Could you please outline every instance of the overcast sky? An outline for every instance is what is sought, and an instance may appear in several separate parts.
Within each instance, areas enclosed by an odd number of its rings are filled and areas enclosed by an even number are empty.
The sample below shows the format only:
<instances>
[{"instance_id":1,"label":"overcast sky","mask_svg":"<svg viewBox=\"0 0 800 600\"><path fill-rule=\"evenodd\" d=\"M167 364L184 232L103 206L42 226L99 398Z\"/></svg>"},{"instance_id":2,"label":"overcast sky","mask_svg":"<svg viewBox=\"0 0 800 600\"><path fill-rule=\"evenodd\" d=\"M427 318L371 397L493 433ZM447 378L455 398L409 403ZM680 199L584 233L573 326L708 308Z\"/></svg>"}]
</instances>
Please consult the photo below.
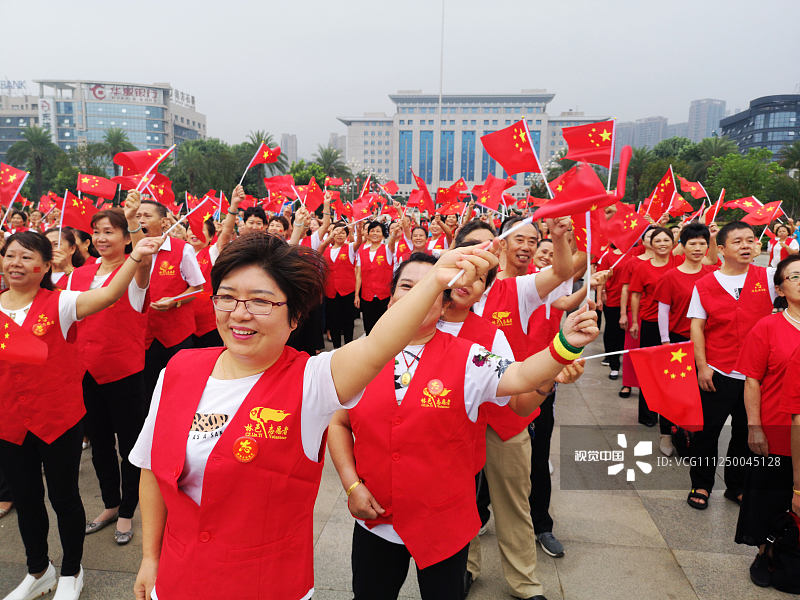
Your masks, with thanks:
<instances>
[{"instance_id":1,"label":"overcast sky","mask_svg":"<svg viewBox=\"0 0 800 600\"><path fill-rule=\"evenodd\" d=\"M237 143L252 129L297 133L300 155L309 157L319 143L327 144L330 132L346 132L336 116L394 110L387 95L403 88L438 93L441 14L441 0L340 1L142 0L132 3L74 0L68 3L0 0L0 22L4 23L0 77L19 80L63 78L125 81L137 83L167 82L196 97L198 110L207 115L209 135ZM548 113L571 109L627 120L662 114L672 123L686 121L691 99L724 98L729 111L746 108L750 99L768 94L800 92L800 37L797 33L800 0L673 0L667 3L644 0L579 0L542 2L538 0L445 0L444 92L517 92L525 88L543 88L556 94Z\"/></svg>"}]
</instances>

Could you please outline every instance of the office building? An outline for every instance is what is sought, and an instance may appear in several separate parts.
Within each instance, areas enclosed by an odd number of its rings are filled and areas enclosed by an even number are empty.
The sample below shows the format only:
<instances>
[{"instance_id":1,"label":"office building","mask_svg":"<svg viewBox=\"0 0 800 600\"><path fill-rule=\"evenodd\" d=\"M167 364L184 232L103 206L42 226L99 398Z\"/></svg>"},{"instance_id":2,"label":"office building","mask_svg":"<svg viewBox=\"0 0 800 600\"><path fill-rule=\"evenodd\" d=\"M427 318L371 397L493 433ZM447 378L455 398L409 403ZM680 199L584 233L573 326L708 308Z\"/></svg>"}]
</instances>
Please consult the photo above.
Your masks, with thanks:
<instances>
[{"instance_id":1,"label":"office building","mask_svg":"<svg viewBox=\"0 0 800 600\"><path fill-rule=\"evenodd\" d=\"M343 161L346 157L347 145L347 137L348 136L336 133L330 133L329 139L328 146L335 149L340 151Z\"/></svg>"},{"instance_id":2,"label":"office building","mask_svg":"<svg viewBox=\"0 0 800 600\"><path fill-rule=\"evenodd\" d=\"M693 100L690 105L688 124L688 137L694 142L698 142L705 138L712 137L718 130L720 121L725 115L725 110L726 104L724 100L712 99L701 99L697 100Z\"/></svg>"},{"instance_id":3,"label":"office building","mask_svg":"<svg viewBox=\"0 0 800 600\"><path fill-rule=\"evenodd\" d=\"M280 140L281 153L286 156L289 165L290 165L298 160L297 136L294 134L282 133Z\"/></svg>"},{"instance_id":4,"label":"office building","mask_svg":"<svg viewBox=\"0 0 800 600\"><path fill-rule=\"evenodd\" d=\"M22 132L26 127L39 125L39 97L29 95L0 95L0 162L6 162L5 157L9 148L19 141L23 141Z\"/></svg>"},{"instance_id":5,"label":"office building","mask_svg":"<svg viewBox=\"0 0 800 600\"><path fill-rule=\"evenodd\" d=\"M720 123L721 133L735 141L742 153L747 153L750 148L767 148L773 152L774 160L778 160L781 149L800 139L800 94L786 94L761 97L751 101L748 109L723 119Z\"/></svg>"},{"instance_id":6,"label":"office building","mask_svg":"<svg viewBox=\"0 0 800 600\"><path fill-rule=\"evenodd\" d=\"M689 122L681 122L683 123L667 124L665 131L665 139L676 137L689 138Z\"/></svg>"}]
</instances>

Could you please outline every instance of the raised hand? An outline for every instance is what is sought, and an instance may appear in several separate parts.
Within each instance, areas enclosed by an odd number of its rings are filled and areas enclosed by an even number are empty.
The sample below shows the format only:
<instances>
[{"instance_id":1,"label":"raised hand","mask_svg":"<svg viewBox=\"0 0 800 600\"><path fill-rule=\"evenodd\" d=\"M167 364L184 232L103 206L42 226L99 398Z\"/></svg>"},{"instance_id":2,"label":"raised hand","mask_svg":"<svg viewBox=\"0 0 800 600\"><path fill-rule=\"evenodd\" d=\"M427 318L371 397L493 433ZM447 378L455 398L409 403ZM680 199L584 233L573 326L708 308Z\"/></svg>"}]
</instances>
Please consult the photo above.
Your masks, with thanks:
<instances>
[{"instance_id":1,"label":"raised hand","mask_svg":"<svg viewBox=\"0 0 800 600\"><path fill-rule=\"evenodd\" d=\"M567 317L562 327L562 331L568 343L575 347L581 348L587 345L597 337L599 333L599 329L597 325L597 315L594 302L589 301L588 306L585 305Z\"/></svg>"}]
</instances>

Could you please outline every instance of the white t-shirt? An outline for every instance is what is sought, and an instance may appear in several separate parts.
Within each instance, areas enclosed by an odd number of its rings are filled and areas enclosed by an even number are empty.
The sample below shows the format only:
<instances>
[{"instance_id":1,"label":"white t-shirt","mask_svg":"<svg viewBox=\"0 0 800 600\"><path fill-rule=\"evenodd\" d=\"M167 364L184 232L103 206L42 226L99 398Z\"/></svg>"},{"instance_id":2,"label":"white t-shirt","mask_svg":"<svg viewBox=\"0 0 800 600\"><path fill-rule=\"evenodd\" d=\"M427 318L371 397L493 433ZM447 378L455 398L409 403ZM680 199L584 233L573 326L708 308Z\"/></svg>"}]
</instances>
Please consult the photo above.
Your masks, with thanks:
<instances>
[{"instance_id":1,"label":"white t-shirt","mask_svg":"<svg viewBox=\"0 0 800 600\"><path fill-rule=\"evenodd\" d=\"M742 289L746 280L747 272L737 275L725 275L719 270L712 272L723 289L738 301ZM702 304L696 285L693 289L689 307L687 311L687 318L707 319L707 313ZM770 295L770 301L774 303L777 293L775 287L772 283L776 269L771 267L767 267L767 276L768 284L767 288ZM726 372L715 367L709 363L709 367L722 374L737 379L744 380L745 376L736 371Z\"/></svg>"},{"instance_id":2,"label":"white t-shirt","mask_svg":"<svg viewBox=\"0 0 800 600\"><path fill-rule=\"evenodd\" d=\"M514 361L513 355L510 351L504 355L495 354L477 344L472 344L466 364L464 382L464 400L467 417L473 423L477 421L480 405L489 402L502 406L507 405L511 397L495 397L501 376ZM424 345L408 345L395 358L394 376L396 399L399 406L402 402L408 388L403 386L400 381L403 374L408 371L413 377L418 363L424 356ZM369 530L363 520L355 520L368 531L392 543L405 544L391 524L380 524ZM446 323L445 328L460 330L462 323ZM437 328L445 330L437 324Z\"/></svg>"},{"instance_id":3,"label":"white t-shirt","mask_svg":"<svg viewBox=\"0 0 800 600\"><path fill-rule=\"evenodd\" d=\"M66 340L69 329L78 320L77 315L77 299L81 292L75 291L61 291L59 297L59 318L63 337ZM0 300L0 310L14 321L17 325L22 326L27 315L32 305L32 303L20 309L11 310L2 306L2 300Z\"/></svg>"},{"instance_id":4,"label":"white t-shirt","mask_svg":"<svg viewBox=\"0 0 800 600\"><path fill-rule=\"evenodd\" d=\"M143 312L146 294L148 287L140 288L134 276L129 285L127 292L129 301L132 307L138 312ZM94 276L89 289L96 289L102 287L112 273ZM72 272L67 279L66 289L70 291L72 282Z\"/></svg>"},{"instance_id":5,"label":"white t-shirt","mask_svg":"<svg viewBox=\"0 0 800 600\"><path fill-rule=\"evenodd\" d=\"M383 243L386 250L386 256L387 264L393 264L393 254L388 244ZM370 246L369 251L370 262L375 261L375 257L379 248L373 250ZM357 255L356 264L357 266L361 266L361 256L359 252Z\"/></svg>"},{"instance_id":6,"label":"white t-shirt","mask_svg":"<svg viewBox=\"0 0 800 600\"><path fill-rule=\"evenodd\" d=\"M770 258L769 267L776 267L781 259L781 254L782 246L777 242L770 248ZM795 250L800 250L800 246L795 238L790 237L785 239L790 249Z\"/></svg>"},{"instance_id":7,"label":"white t-shirt","mask_svg":"<svg viewBox=\"0 0 800 600\"><path fill-rule=\"evenodd\" d=\"M355 242L347 244L349 259L351 263L356 264L358 255L355 249ZM345 247L344 245L337 248L331 245L330 248L330 253L331 261L335 262L341 249Z\"/></svg>"},{"instance_id":8,"label":"white t-shirt","mask_svg":"<svg viewBox=\"0 0 800 600\"><path fill-rule=\"evenodd\" d=\"M213 244L213 245L209 247L209 259L213 267L220 254L220 249L217 244Z\"/></svg>"},{"instance_id":9,"label":"white t-shirt","mask_svg":"<svg viewBox=\"0 0 800 600\"><path fill-rule=\"evenodd\" d=\"M202 286L205 281L205 279L196 258L194 250L190 244L185 243L183 249L182 256L179 268L182 277L188 286ZM150 273L151 277L161 251L171 251L171 238L168 236L162 245L159 252L152 261ZM160 298L150 298L154 302Z\"/></svg>"},{"instance_id":10,"label":"white t-shirt","mask_svg":"<svg viewBox=\"0 0 800 600\"><path fill-rule=\"evenodd\" d=\"M233 380L221 380L209 377L197 408L197 416L187 437L186 462L177 486L199 505L201 500L203 479L206 462L217 441L261 375L257 374L252 376ZM342 408L351 408L357 404L361 394L343 406L338 400L330 369L330 362L333 352L324 352L309 359L306 365L303 378L303 396L301 412L301 438L305 454L311 460L317 462L323 434L334 412ZM150 469L152 444L155 421L161 397L164 374L163 369L154 390L149 412L141 432L129 456L130 462L141 468ZM214 425L213 430L201 424L208 420L200 417L211 416L217 417L210 420Z\"/></svg>"}]
</instances>

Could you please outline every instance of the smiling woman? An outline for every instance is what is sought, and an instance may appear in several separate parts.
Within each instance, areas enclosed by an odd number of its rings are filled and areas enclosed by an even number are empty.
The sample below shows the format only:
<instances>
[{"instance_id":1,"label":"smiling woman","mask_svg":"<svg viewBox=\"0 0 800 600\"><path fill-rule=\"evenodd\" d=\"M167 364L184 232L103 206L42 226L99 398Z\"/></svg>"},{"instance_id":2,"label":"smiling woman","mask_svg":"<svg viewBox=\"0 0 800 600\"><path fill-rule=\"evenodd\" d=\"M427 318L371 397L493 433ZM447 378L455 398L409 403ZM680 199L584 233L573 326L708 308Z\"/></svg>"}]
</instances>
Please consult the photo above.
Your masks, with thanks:
<instances>
[{"instance_id":1,"label":"smiling woman","mask_svg":"<svg viewBox=\"0 0 800 600\"><path fill-rule=\"evenodd\" d=\"M203 596L208 588L225 585L226 596L244 599L282 598L293 600L310 597L313 590L313 506L321 476L323 440L330 418L337 409L356 406L366 386L407 343L459 268L467 272L456 284L469 285L497 262L493 255L481 249L466 249L444 255L423 279L387 312L368 335L338 349L312 357L285 346L290 334L322 298L327 267L321 256L309 248L289 245L277 236L255 232L238 238L222 251L211 272L217 329L226 347L180 351L160 375L146 422L129 460L142 469L140 493L143 527L143 559L135 587L136 597L170 599Z\"/></svg>"}]
</instances>

